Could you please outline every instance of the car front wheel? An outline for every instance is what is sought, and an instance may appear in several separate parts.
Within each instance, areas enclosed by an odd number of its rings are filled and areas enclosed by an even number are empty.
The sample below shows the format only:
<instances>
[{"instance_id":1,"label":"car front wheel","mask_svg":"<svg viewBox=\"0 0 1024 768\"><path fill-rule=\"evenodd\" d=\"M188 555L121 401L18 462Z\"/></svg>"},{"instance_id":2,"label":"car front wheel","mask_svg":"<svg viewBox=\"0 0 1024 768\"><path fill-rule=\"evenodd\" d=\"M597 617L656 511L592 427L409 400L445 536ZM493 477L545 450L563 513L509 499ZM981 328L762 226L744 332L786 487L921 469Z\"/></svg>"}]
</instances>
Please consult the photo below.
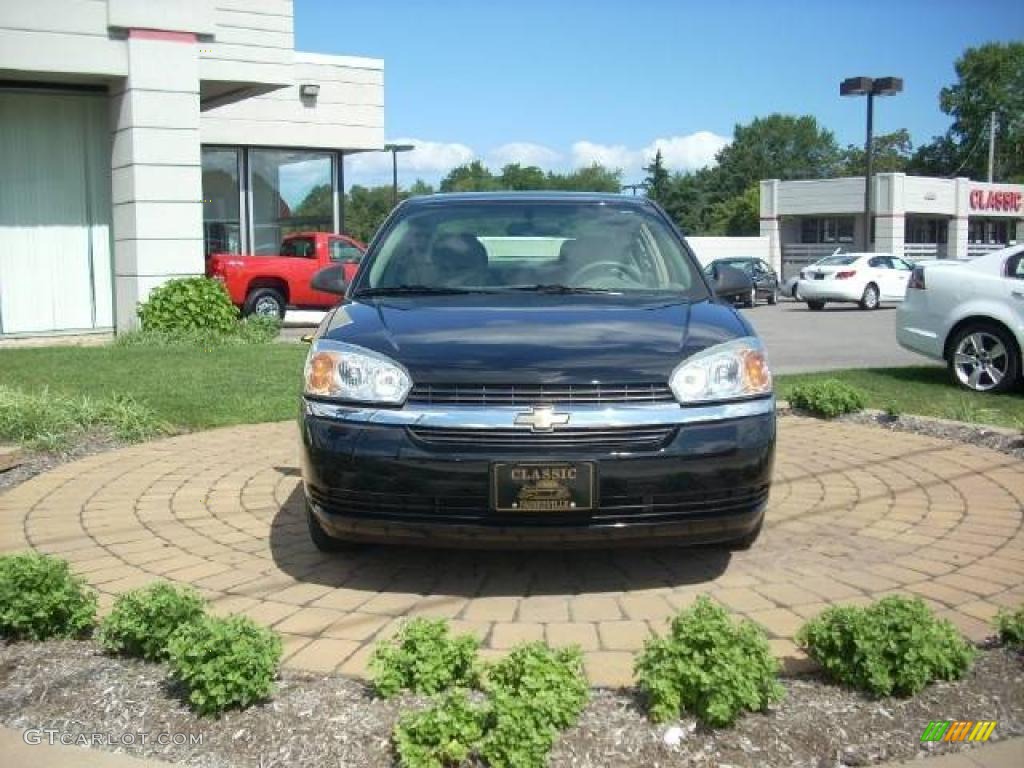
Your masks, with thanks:
<instances>
[{"instance_id":1,"label":"car front wheel","mask_svg":"<svg viewBox=\"0 0 1024 768\"><path fill-rule=\"evenodd\" d=\"M807 303L808 309L812 311L819 311L824 309L826 301L822 300L808 300Z\"/></svg>"},{"instance_id":2,"label":"car front wheel","mask_svg":"<svg viewBox=\"0 0 1024 768\"><path fill-rule=\"evenodd\" d=\"M1013 337L1003 328L997 325L985 323L972 323L959 330L950 347L949 367L955 381L962 387L979 392L1003 392L1013 389L1019 380L1020 364L1019 354Z\"/></svg>"},{"instance_id":3,"label":"car front wheel","mask_svg":"<svg viewBox=\"0 0 1024 768\"><path fill-rule=\"evenodd\" d=\"M769 295L767 299L767 303L773 306L777 304L778 300L778 293L777 289L773 289L773 291Z\"/></svg>"}]
</instances>

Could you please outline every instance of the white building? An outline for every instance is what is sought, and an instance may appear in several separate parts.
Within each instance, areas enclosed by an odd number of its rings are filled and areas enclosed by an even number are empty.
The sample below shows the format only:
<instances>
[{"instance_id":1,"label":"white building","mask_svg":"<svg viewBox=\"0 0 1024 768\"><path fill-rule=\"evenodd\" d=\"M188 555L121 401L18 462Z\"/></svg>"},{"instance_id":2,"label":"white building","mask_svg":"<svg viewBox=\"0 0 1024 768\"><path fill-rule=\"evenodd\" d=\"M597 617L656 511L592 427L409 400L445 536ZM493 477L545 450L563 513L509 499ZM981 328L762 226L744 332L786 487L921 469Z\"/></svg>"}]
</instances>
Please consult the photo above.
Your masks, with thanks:
<instances>
[{"instance_id":1,"label":"white building","mask_svg":"<svg viewBox=\"0 0 1024 768\"><path fill-rule=\"evenodd\" d=\"M805 265L839 249L847 252L868 251L891 253L911 259L932 258L966 259L1024 240L1024 185L984 183L962 178L949 179L911 176L901 173L882 173L874 175L872 241L867 247L863 241L864 177L792 181L762 180L760 190L760 233L768 237L772 263L786 278Z\"/></svg>"},{"instance_id":2,"label":"white building","mask_svg":"<svg viewBox=\"0 0 1024 768\"><path fill-rule=\"evenodd\" d=\"M343 158L346 153L380 149L383 144L383 62L373 59L295 52L292 0L3 0L0 4L0 337L129 329L136 322L135 307L153 287L173 277L204 273L204 255L211 250L273 252L283 232L299 229L340 230L342 223Z\"/></svg>"}]
</instances>

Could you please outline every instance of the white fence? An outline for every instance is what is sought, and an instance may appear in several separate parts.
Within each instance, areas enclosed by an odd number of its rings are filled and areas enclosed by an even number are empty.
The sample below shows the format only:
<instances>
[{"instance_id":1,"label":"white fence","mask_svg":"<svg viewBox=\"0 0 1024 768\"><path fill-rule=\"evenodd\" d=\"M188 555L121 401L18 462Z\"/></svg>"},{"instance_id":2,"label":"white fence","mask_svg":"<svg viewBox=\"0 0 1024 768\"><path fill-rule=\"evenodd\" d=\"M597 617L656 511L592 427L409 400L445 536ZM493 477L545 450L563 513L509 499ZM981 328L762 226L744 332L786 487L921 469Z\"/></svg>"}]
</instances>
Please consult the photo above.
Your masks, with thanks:
<instances>
[{"instance_id":1,"label":"white fence","mask_svg":"<svg viewBox=\"0 0 1024 768\"><path fill-rule=\"evenodd\" d=\"M770 253L769 238L765 236L736 237L716 236L690 236L686 239L703 267L716 259L734 257L749 257L760 258L770 263Z\"/></svg>"}]
</instances>

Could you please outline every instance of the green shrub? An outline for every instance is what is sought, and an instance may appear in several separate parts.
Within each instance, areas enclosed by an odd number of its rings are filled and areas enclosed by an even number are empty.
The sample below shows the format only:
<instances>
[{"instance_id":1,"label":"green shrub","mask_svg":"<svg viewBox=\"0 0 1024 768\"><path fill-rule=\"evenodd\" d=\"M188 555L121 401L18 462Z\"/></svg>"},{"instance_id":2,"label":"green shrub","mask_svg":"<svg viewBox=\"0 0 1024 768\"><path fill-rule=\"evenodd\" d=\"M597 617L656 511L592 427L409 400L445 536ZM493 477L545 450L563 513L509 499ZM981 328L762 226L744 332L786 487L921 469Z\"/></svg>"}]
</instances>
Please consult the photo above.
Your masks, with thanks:
<instances>
[{"instance_id":1,"label":"green shrub","mask_svg":"<svg viewBox=\"0 0 1024 768\"><path fill-rule=\"evenodd\" d=\"M189 346L208 347L238 346L269 343L277 337L280 331L280 323L276 318L252 315L234 324L229 332L206 329L146 330L122 333L117 336L115 343L120 346L177 347Z\"/></svg>"},{"instance_id":2,"label":"green shrub","mask_svg":"<svg viewBox=\"0 0 1024 768\"><path fill-rule=\"evenodd\" d=\"M1006 611L1001 609L994 620L1001 642L1013 648L1024 650L1024 605L1020 605L1015 612Z\"/></svg>"},{"instance_id":3,"label":"green shrub","mask_svg":"<svg viewBox=\"0 0 1024 768\"><path fill-rule=\"evenodd\" d=\"M0 556L0 636L16 640L24 639L39 640L55 637L73 637L85 634L94 626L97 603L96 593L85 586L83 580L72 573L66 561L32 552Z\"/></svg>"},{"instance_id":4,"label":"green shrub","mask_svg":"<svg viewBox=\"0 0 1024 768\"><path fill-rule=\"evenodd\" d=\"M229 334L235 331L239 315L238 309L234 306L224 285L219 281L204 277L191 277L171 280L155 288L146 300L138 305L138 313L143 331L169 332L195 330L205 330Z\"/></svg>"},{"instance_id":5,"label":"green shrub","mask_svg":"<svg viewBox=\"0 0 1024 768\"><path fill-rule=\"evenodd\" d=\"M85 396L72 396L50 391L47 387L33 394L0 385L0 439L13 440L33 449L54 451L64 448L72 438L90 429L101 428L110 429L120 439L132 442L146 439L167 431L168 427L157 419L152 410L128 396L115 394L107 398L98 399Z\"/></svg>"},{"instance_id":6,"label":"green shrub","mask_svg":"<svg viewBox=\"0 0 1024 768\"><path fill-rule=\"evenodd\" d=\"M677 718L681 710L691 712L709 725L718 726L731 724L743 711L759 711L783 697L783 690L778 681L778 664L771 652L764 631L751 621L734 622L722 607L702 595L691 608L682 611L673 618L669 631L664 637L652 636L636 659L635 672L639 688L647 696L650 716L657 723Z\"/></svg>"},{"instance_id":7,"label":"green shrub","mask_svg":"<svg viewBox=\"0 0 1024 768\"><path fill-rule=\"evenodd\" d=\"M405 623L394 637L377 645L373 652L370 663L371 678L378 695L390 698L405 689L424 694L435 694L452 687L472 687L478 682L478 665L477 654L479 642L473 635L450 636L448 624L445 620L418 618Z\"/></svg>"},{"instance_id":8,"label":"green shrub","mask_svg":"<svg viewBox=\"0 0 1024 768\"><path fill-rule=\"evenodd\" d=\"M588 695L587 682L584 674L582 654L577 647L554 649L541 642L519 645L503 658L485 668L482 689L493 696L509 696L529 701L531 708L539 717L561 730L573 724L586 703Z\"/></svg>"},{"instance_id":9,"label":"green shrub","mask_svg":"<svg viewBox=\"0 0 1024 768\"><path fill-rule=\"evenodd\" d=\"M464 690L454 690L447 693L428 709L402 716L394 729L394 744L402 768L438 768L460 764L467 760L483 736L484 708L473 705Z\"/></svg>"},{"instance_id":10,"label":"green shrub","mask_svg":"<svg viewBox=\"0 0 1024 768\"><path fill-rule=\"evenodd\" d=\"M215 714L232 707L246 707L267 697L272 691L282 651L281 639L273 632L259 626L246 617L234 615L227 618L206 617L196 622L184 625L173 634L167 646L172 674L187 687L189 703L198 714Z\"/></svg>"},{"instance_id":11,"label":"green shrub","mask_svg":"<svg viewBox=\"0 0 1024 768\"><path fill-rule=\"evenodd\" d=\"M860 390L842 381L833 378L795 385L789 392L788 399L791 407L810 412L826 418L834 418L840 415L861 411L866 407L867 399L865 394Z\"/></svg>"},{"instance_id":12,"label":"green shrub","mask_svg":"<svg viewBox=\"0 0 1024 768\"><path fill-rule=\"evenodd\" d=\"M588 693L581 652L576 648L553 649L542 643L536 642L515 647L505 658L485 668L483 687L491 699L480 754L492 768L537 768L544 766L559 731L574 724L587 701Z\"/></svg>"},{"instance_id":13,"label":"green shrub","mask_svg":"<svg viewBox=\"0 0 1024 768\"><path fill-rule=\"evenodd\" d=\"M191 588L178 588L167 582L157 582L142 589L121 594L115 601L112 611L101 623L98 639L102 647L111 652L141 657L152 661L165 660L168 655L168 642L175 631L184 625L199 621L205 615L205 601Z\"/></svg>"},{"instance_id":14,"label":"green shrub","mask_svg":"<svg viewBox=\"0 0 1024 768\"><path fill-rule=\"evenodd\" d=\"M823 668L828 675L837 681L879 696L897 695L906 696L917 693L932 681L958 679L967 671L974 657L974 650L950 622L936 618L921 599L889 596L866 607L852 606L832 606L802 627L796 640Z\"/></svg>"}]
</instances>

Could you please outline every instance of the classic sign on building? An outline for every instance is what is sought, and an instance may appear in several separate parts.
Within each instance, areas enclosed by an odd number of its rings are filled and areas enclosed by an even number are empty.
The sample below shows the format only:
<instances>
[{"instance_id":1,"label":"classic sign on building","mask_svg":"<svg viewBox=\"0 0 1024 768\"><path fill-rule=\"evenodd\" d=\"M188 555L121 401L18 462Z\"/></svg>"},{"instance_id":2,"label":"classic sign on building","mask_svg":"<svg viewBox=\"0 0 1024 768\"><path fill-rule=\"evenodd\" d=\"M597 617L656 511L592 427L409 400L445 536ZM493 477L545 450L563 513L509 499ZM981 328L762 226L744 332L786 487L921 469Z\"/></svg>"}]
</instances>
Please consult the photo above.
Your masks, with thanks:
<instances>
[{"instance_id":1,"label":"classic sign on building","mask_svg":"<svg viewBox=\"0 0 1024 768\"><path fill-rule=\"evenodd\" d=\"M772 261L787 279L802 266L837 250L848 252L869 251L889 253L912 259L931 258L966 259L1024 241L1024 185L979 182L964 178L951 179L911 176L899 172L874 175L874 211L871 243L863 243L864 177L793 181L765 180L761 182L761 235L769 238Z\"/></svg>"}]
</instances>

